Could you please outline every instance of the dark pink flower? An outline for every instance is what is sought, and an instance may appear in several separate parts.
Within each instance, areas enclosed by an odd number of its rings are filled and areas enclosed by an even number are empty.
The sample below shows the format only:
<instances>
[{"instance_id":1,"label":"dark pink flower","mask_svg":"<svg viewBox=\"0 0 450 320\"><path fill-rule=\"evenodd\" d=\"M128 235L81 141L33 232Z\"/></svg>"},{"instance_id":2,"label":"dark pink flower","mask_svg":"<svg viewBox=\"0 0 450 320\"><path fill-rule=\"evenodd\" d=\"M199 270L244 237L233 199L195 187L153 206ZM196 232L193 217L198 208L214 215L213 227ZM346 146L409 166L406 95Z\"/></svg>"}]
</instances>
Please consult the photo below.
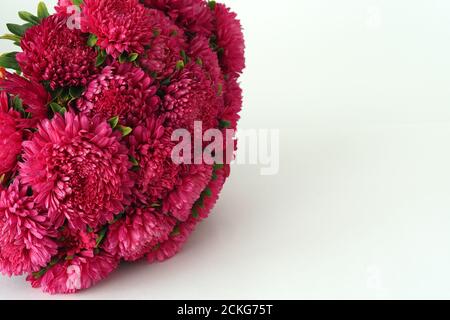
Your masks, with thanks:
<instances>
[{"instance_id":1,"label":"dark pink flower","mask_svg":"<svg viewBox=\"0 0 450 320\"><path fill-rule=\"evenodd\" d=\"M51 228L45 213L38 209L34 201L33 197L27 195L27 187L20 184L18 179L6 190L0 191L0 271L5 274L10 275L20 275L27 273L34 272L47 265L51 258L57 251L57 245L51 237L55 236L55 232Z\"/></svg>"},{"instance_id":2,"label":"dark pink flower","mask_svg":"<svg viewBox=\"0 0 450 320\"><path fill-rule=\"evenodd\" d=\"M148 45L153 32L151 27L149 10L144 7L138 0L85 0L81 6L82 10L81 26L83 31L93 34L98 37L97 45L106 50L106 52L116 58L120 56L123 52L141 54L144 50L144 46Z\"/></svg>"},{"instance_id":3,"label":"dark pink flower","mask_svg":"<svg viewBox=\"0 0 450 320\"><path fill-rule=\"evenodd\" d=\"M112 221L115 215L121 212L128 200L132 183L128 173L130 165L126 148L121 144L117 135L106 122L90 121L86 116L77 116L69 112L63 117L57 116L51 121L45 120L38 127L38 131L34 135L32 140L24 143L24 163L20 163L20 175L24 183L31 185L35 194L37 203L49 210L49 216L56 227L62 226L66 218L70 227L79 230L85 230L86 225L94 228Z\"/></svg>"},{"instance_id":4,"label":"dark pink flower","mask_svg":"<svg viewBox=\"0 0 450 320\"><path fill-rule=\"evenodd\" d=\"M76 257L71 260L67 260L63 259L58 261L52 266L42 275L29 275L27 279L31 283L34 288L40 288L45 292L52 294L63 294L74 293L92 286L98 282L106 278L110 273L116 269L119 261L118 258L106 253L101 253L93 257Z\"/></svg>"},{"instance_id":5,"label":"dark pink flower","mask_svg":"<svg viewBox=\"0 0 450 320\"><path fill-rule=\"evenodd\" d=\"M212 79L213 82L216 88L219 88L219 86L223 86L224 78L222 74L217 53L211 50L210 46L209 41L206 37L202 36L196 36L191 42L188 52L188 56L201 65L203 69L206 73L208 78Z\"/></svg>"},{"instance_id":6,"label":"dark pink flower","mask_svg":"<svg viewBox=\"0 0 450 320\"><path fill-rule=\"evenodd\" d=\"M22 132L18 127L20 120L20 114L17 112L9 108L8 96L3 90L0 93L0 176L13 170L16 166L17 162L17 158L21 152L22 148Z\"/></svg>"},{"instance_id":7,"label":"dark pink flower","mask_svg":"<svg viewBox=\"0 0 450 320\"><path fill-rule=\"evenodd\" d=\"M157 262L161 262L171 258L176 255L185 243L194 230L199 221L191 216L188 220L177 225L169 237L169 239L152 248L147 255L147 259L150 263Z\"/></svg>"},{"instance_id":8,"label":"dark pink flower","mask_svg":"<svg viewBox=\"0 0 450 320\"><path fill-rule=\"evenodd\" d=\"M77 102L77 109L88 116L98 115L107 120L116 116L119 116L121 124L132 126L136 126L155 111L160 100L156 94L157 89L153 84L153 80L142 70L128 63L122 64L117 63L107 67L89 83L83 95Z\"/></svg>"},{"instance_id":9,"label":"dark pink flower","mask_svg":"<svg viewBox=\"0 0 450 320\"><path fill-rule=\"evenodd\" d=\"M145 124L138 127L131 134L128 142L130 146L130 153L136 160L138 164L135 174L136 184L133 193L142 203L149 205L156 203L166 196L174 187L180 170L179 166L173 163L171 156L172 150L175 145L171 140L172 129L163 127L164 118L148 118Z\"/></svg>"},{"instance_id":10,"label":"dark pink flower","mask_svg":"<svg viewBox=\"0 0 450 320\"><path fill-rule=\"evenodd\" d=\"M242 106L242 90L238 83L236 78L232 77L225 82L224 101L225 105L219 116L220 119L228 124L228 128L235 129L237 128L237 124L240 118L239 114L241 110Z\"/></svg>"},{"instance_id":11,"label":"dark pink flower","mask_svg":"<svg viewBox=\"0 0 450 320\"><path fill-rule=\"evenodd\" d=\"M244 51L245 51L244 39L240 22L237 18L237 15L224 5L218 3L215 7L216 29L217 27L216 42L221 63L225 74L238 74L242 72L245 67Z\"/></svg>"},{"instance_id":12,"label":"dark pink flower","mask_svg":"<svg viewBox=\"0 0 450 320\"><path fill-rule=\"evenodd\" d=\"M147 209L138 208L125 213L125 217L109 227L107 237L102 248L113 255L117 255L127 261L134 261L141 258L152 248L156 245L167 240L176 223L176 219L160 214L156 213L156 210L151 208Z\"/></svg>"},{"instance_id":13,"label":"dark pink flower","mask_svg":"<svg viewBox=\"0 0 450 320\"><path fill-rule=\"evenodd\" d=\"M212 173L212 167L205 165L191 165L185 167L185 171L181 174L181 178L173 190L163 202L163 212L172 215L180 221L186 221L191 213L193 207L195 203L199 198L211 179Z\"/></svg>"},{"instance_id":14,"label":"dark pink flower","mask_svg":"<svg viewBox=\"0 0 450 320\"><path fill-rule=\"evenodd\" d=\"M149 12L151 16L149 20L153 31L150 42L145 51L139 58L139 63L141 67L155 78L163 80L171 76L174 71L175 71L177 62L183 59L181 52L187 50L187 41L183 30L178 27L166 16L160 11L151 9Z\"/></svg>"},{"instance_id":15,"label":"dark pink flower","mask_svg":"<svg viewBox=\"0 0 450 320\"><path fill-rule=\"evenodd\" d=\"M13 96L17 96L22 100L25 111L31 114L31 118L23 119L20 122L20 126L30 128L35 126L40 121L47 118L48 114L48 104L51 100L51 96L42 85L36 82L28 80L16 74L6 73L6 79L0 81L0 87Z\"/></svg>"},{"instance_id":16,"label":"dark pink flower","mask_svg":"<svg viewBox=\"0 0 450 320\"><path fill-rule=\"evenodd\" d=\"M162 102L161 113L165 115L168 125L175 128L180 128L193 129L195 121L202 121L202 125L205 130L217 126L217 118L219 107L220 109L224 101L221 97L221 87L215 85L213 81L208 77L201 66L195 62L191 62L181 70L176 73L171 80L170 84L164 89L165 94Z\"/></svg>"},{"instance_id":17,"label":"dark pink flower","mask_svg":"<svg viewBox=\"0 0 450 320\"><path fill-rule=\"evenodd\" d=\"M171 258L179 252L179 251L186 242L198 223L204 219L207 218L210 211L218 199L220 192L229 173L229 165L225 165L222 169L214 171L212 178L205 190L204 195L201 202L198 202L193 206L192 213L185 222L180 222L172 232L169 238L165 241L160 243L152 248L147 255L147 259L150 263L163 261Z\"/></svg>"},{"instance_id":18,"label":"dark pink flower","mask_svg":"<svg viewBox=\"0 0 450 320\"><path fill-rule=\"evenodd\" d=\"M165 13L181 27L186 29L190 32L197 33L209 36L211 34L213 27L213 15L206 1L200 0L144 0L144 4L148 7L164 11Z\"/></svg>"},{"instance_id":19,"label":"dark pink flower","mask_svg":"<svg viewBox=\"0 0 450 320\"><path fill-rule=\"evenodd\" d=\"M82 34L80 30L74 29L72 30L67 27L65 18L55 15L44 19L39 25L29 28L26 32L21 42L23 52L17 54L17 60L25 76L37 82L47 81L52 88L74 86L82 86L86 85L91 74L95 72L95 63L97 54L94 49L87 46L87 36Z\"/></svg>"}]
</instances>

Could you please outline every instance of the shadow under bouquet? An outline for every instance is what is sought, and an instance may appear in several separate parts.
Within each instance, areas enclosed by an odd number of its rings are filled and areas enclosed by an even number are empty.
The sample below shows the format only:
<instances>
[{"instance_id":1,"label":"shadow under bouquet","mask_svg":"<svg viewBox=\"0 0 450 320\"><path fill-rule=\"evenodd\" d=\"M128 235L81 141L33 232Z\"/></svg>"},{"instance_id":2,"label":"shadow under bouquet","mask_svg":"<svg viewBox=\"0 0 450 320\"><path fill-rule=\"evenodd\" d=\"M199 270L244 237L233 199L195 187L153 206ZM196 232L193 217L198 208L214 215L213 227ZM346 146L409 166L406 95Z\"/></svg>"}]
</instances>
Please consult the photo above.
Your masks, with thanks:
<instances>
[{"instance_id":1,"label":"shadow under bouquet","mask_svg":"<svg viewBox=\"0 0 450 320\"><path fill-rule=\"evenodd\" d=\"M237 80L244 68L244 42L240 22L226 6L215 1L189 0L60 0L52 16L43 3L39 3L37 15L19 11L19 16L26 24L7 24L10 34L3 35L3 39L12 40L21 50L0 56L0 190L0 271L9 276L26 275L31 284L49 293L73 293L90 287L110 274L122 260L133 261L145 258L150 262L162 261L175 255L200 221L206 218L216 201L229 173L229 158L218 161L217 155L227 148L223 141L216 141L217 148L211 148L207 141L189 141L179 148L180 139L194 134L204 138L211 129L223 133L236 129L243 96ZM207 150L212 151L210 159L199 162L196 156Z\"/></svg>"}]
</instances>

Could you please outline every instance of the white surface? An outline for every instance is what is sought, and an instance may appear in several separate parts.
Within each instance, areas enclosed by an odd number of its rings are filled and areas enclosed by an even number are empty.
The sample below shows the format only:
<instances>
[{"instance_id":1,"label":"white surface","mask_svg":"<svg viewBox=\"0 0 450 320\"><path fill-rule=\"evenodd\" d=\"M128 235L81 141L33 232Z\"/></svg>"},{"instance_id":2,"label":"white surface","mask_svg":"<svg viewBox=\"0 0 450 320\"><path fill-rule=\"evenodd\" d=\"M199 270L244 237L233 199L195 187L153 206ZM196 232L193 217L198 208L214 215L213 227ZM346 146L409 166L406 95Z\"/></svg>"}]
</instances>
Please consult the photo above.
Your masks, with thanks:
<instances>
[{"instance_id":1,"label":"white surface","mask_svg":"<svg viewBox=\"0 0 450 320\"><path fill-rule=\"evenodd\" d=\"M257 167L237 165L211 218L200 226L182 253L166 263L150 266L144 263L123 266L108 279L92 289L68 298L196 299L225 298L450 298L449 256L450 230L450 89L450 21L449 16L450 2L443 0L342 0L307 0L261 1L227 0L243 20L247 42L247 69L242 79L245 92L245 106L241 128L279 128L281 132L281 170L278 176L261 177ZM49 298L20 279L0 278L0 298ZM2 3L1 22L15 22L15 11L35 8L36 0L15 0ZM2 51L7 48L4 40L0 45Z\"/></svg>"}]
</instances>

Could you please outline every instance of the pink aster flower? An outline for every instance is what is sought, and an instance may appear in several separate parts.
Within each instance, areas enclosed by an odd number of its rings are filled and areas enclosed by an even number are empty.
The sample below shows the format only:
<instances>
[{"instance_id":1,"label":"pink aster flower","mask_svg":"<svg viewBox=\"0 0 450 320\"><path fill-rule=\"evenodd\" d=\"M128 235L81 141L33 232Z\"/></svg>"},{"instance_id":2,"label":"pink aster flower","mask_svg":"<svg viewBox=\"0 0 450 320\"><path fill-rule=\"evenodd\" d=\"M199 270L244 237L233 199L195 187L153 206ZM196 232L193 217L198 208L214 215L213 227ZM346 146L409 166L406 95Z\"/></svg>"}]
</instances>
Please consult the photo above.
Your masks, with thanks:
<instances>
[{"instance_id":1,"label":"pink aster flower","mask_svg":"<svg viewBox=\"0 0 450 320\"><path fill-rule=\"evenodd\" d=\"M43 291L52 294L61 294L74 293L92 286L98 282L104 279L113 271L117 268L119 259L109 254L103 252L93 257L76 257L71 260L67 260L63 259L58 261L53 265L49 267L43 275L39 274L30 274L26 280L30 281L34 288L42 288Z\"/></svg>"},{"instance_id":2,"label":"pink aster flower","mask_svg":"<svg viewBox=\"0 0 450 320\"><path fill-rule=\"evenodd\" d=\"M236 78L232 77L226 80L224 98L225 106L220 115L219 114L220 119L229 123L229 128L233 129L237 129L237 124L240 118L239 114L241 110L242 106L242 90L238 83Z\"/></svg>"},{"instance_id":3,"label":"pink aster flower","mask_svg":"<svg viewBox=\"0 0 450 320\"><path fill-rule=\"evenodd\" d=\"M169 239L152 248L147 255L148 262L152 263L157 262L161 262L171 258L177 254L185 243L194 230L199 221L191 216L188 220L177 225L169 237Z\"/></svg>"},{"instance_id":4,"label":"pink aster flower","mask_svg":"<svg viewBox=\"0 0 450 320\"><path fill-rule=\"evenodd\" d=\"M167 241L161 242L150 250L147 255L147 259L150 263L163 261L171 258L180 251L182 247L187 241L190 235L194 230L197 224L204 219L207 218L210 211L218 199L220 192L229 173L229 165L225 165L222 169L214 171L212 178L207 187L201 202L198 202L193 206L192 213L185 222L180 222L171 233Z\"/></svg>"},{"instance_id":5,"label":"pink aster flower","mask_svg":"<svg viewBox=\"0 0 450 320\"><path fill-rule=\"evenodd\" d=\"M130 153L136 160L138 165L136 169L135 176L136 184L133 193L142 203L149 205L156 203L167 195L172 190L175 185L180 168L172 161L171 156L172 150L175 145L171 140L172 129L163 127L164 118L148 118L144 124L136 128L129 137Z\"/></svg>"},{"instance_id":6,"label":"pink aster flower","mask_svg":"<svg viewBox=\"0 0 450 320\"><path fill-rule=\"evenodd\" d=\"M47 118L48 114L47 104L52 100L50 95L41 84L33 81L30 81L16 74L6 73L6 79L0 81L0 87L13 96L17 96L22 100L25 111L31 114L31 118L23 119L20 122L20 126L30 128L35 126L40 121Z\"/></svg>"},{"instance_id":7,"label":"pink aster flower","mask_svg":"<svg viewBox=\"0 0 450 320\"><path fill-rule=\"evenodd\" d=\"M27 188L19 183L17 178L12 185L6 190L0 191L0 271L5 274L10 275L21 275L25 273L34 272L47 265L51 258L57 251L57 245L51 237L55 237L55 233L51 228L45 213L39 210L34 201L33 197L27 195Z\"/></svg>"},{"instance_id":8,"label":"pink aster flower","mask_svg":"<svg viewBox=\"0 0 450 320\"><path fill-rule=\"evenodd\" d=\"M128 195L133 184L128 173L130 165L126 149L120 142L117 133L113 131L107 122L90 121L86 116L77 116L69 112L63 117L57 116L52 120L45 120L39 126L31 141L24 142L24 163L20 163L20 175L24 183L31 185L35 194L37 203L49 210L49 215L56 228L62 226L67 217L70 227L79 230L85 230L86 225L94 228L112 221L115 215L121 212L128 201Z\"/></svg>"},{"instance_id":9,"label":"pink aster flower","mask_svg":"<svg viewBox=\"0 0 450 320\"><path fill-rule=\"evenodd\" d=\"M201 194L205 189L211 179L212 173L212 167L205 165L191 165L185 167L185 172L182 173L181 178L179 182L174 189L163 202L163 212L171 215L181 221L185 221L187 220L196 201L200 198Z\"/></svg>"},{"instance_id":10,"label":"pink aster flower","mask_svg":"<svg viewBox=\"0 0 450 320\"><path fill-rule=\"evenodd\" d=\"M215 7L215 13L217 33L216 40L218 48L218 52L221 58L221 63L225 74L240 74L245 67L244 49L245 51L244 39L240 22L237 18L236 14L232 12L223 4L218 3Z\"/></svg>"},{"instance_id":11,"label":"pink aster flower","mask_svg":"<svg viewBox=\"0 0 450 320\"><path fill-rule=\"evenodd\" d=\"M188 56L192 57L192 59L202 66L207 75L213 82L216 88L219 88L219 86L223 86L224 78L222 74L217 53L211 50L209 42L209 39L203 36L197 36L190 42L190 47L188 51Z\"/></svg>"},{"instance_id":12,"label":"pink aster flower","mask_svg":"<svg viewBox=\"0 0 450 320\"><path fill-rule=\"evenodd\" d=\"M206 1L202 0L144 0L144 4L148 7L164 11L165 13L181 27L187 29L189 32L202 34L208 36L211 34L213 27L213 15Z\"/></svg>"},{"instance_id":13,"label":"pink aster flower","mask_svg":"<svg viewBox=\"0 0 450 320\"><path fill-rule=\"evenodd\" d=\"M87 88L82 96L77 102L77 109L82 113L88 115L98 115L107 120L116 116L120 117L120 123L131 126L135 126L153 113L160 101L159 97L156 95L157 89L153 84L153 80L142 70L128 63L122 64L117 63L107 67L88 84Z\"/></svg>"},{"instance_id":14,"label":"pink aster flower","mask_svg":"<svg viewBox=\"0 0 450 320\"><path fill-rule=\"evenodd\" d=\"M136 0L85 0L81 6L83 14L82 13L81 26L83 31L93 34L98 37L97 45L106 50L106 52L116 58L120 56L123 52L141 54L144 50L144 46L148 45L153 32L149 19L150 15L148 10Z\"/></svg>"},{"instance_id":15,"label":"pink aster flower","mask_svg":"<svg viewBox=\"0 0 450 320\"><path fill-rule=\"evenodd\" d=\"M82 34L80 30L74 29L72 30L67 27L65 18L55 15L44 19L39 25L29 28L26 32L21 42L22 52L17 54L17 60L25 76L37 82L48 81L52 89L59 87L78 86L82 86L86 85L91 74L95 72L95 63L97 54L94 49L87 46L87 36Z\"/></svg>"},{"instance_id":16,"label":"pink aster flower","mask_svg":"<svg viewBox=\"0 0 450 320\"><path fill-rule=\"evenodd\" d=\"M202 220L207 218L211 210L216 203L219 198L220 193L222 189L229 172L229 165L225 165L222 169L214 171L212 178L207 187L207 191L204 196L201 203L194 205L193 209L194 217L198 219Z\"/></svg>"},{"instance_id":17,"label":"pink aster flower","mask_svg":"<svg viewBox=\"0 0 450 320\"><path fill-rule=\"evenodd\" d=\"M165 94L162 102L161 111L166 117L168 125L177 128L182 128L193 129L195 121L202 121L202 125L204 130L217 126L217 118L218 110L224 102L221 98L221 90L220 86L216 86L206 74L200 65L195 62L191 62L174 75L169 85L164 90Z\"/></svg>"},{"instance_id":18,"label":"pink aster flower","mask_svg":"<svg viewBox=\"0 0 450 320\"><path fill-rule=\"evenodd\" d=\"M167 240L176 223L174 218L156 213L156 210L151 208L147 209L137 208L126 213L125 217L109 227L107 237L102 248L111 254L119 256L127 261L135 261L141 258L152 248L156 245Z\"/></svg>"},{"instance_id":19,"label":"pink aster flower","mask_svg":"<svg viewBox=\"0 0 450 320\"><path fill-rule=\"evenodd\" d=\"M183 30L177 26L166 16L160 11L152 9L149 9L151 26L153 31L150 42L145 51L139 58L139 63L141 67L155 78L163 80L171 76L175 71L177 62L183 59L180 52L188 50L187 40Z\"/></svg>"},{"instance_id":20,"label":"pink aster flower","mask_svg":"<svg viewBox=\"0 0 450 320\"><path fill-rule=\"evenodd\" d=\"M21 153L22 147L22 131L17 128L20 121L20 114L8 107L8 96L3 90L0 94L0 176L11 171L16 167L18 155Z\"/></svg>"}]
</instances>

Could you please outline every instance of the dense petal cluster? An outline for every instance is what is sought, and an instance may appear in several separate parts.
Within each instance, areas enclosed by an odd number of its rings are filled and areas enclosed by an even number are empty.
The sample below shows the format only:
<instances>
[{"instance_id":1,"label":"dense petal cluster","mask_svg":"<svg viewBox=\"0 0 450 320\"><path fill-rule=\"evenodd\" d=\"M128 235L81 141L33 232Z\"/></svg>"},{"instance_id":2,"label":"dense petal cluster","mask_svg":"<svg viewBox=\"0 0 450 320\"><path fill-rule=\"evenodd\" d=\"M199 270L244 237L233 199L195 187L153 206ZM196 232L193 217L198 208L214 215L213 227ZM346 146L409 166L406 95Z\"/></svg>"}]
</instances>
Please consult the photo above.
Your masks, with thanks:
<instances>
[{"instance_id":1,"label":"dense petal cluster","mask_svg":"<svg viewBox=\"0 0 450 320\"><path fill-rule=\"evenodd\" d=\"M0 92L0 168L0 176L11 171L15 168L17 162L17 158L21 152L22 148L22 133L18 126L20 119L20 114L13 110L9 109L9 103L8 98L5 92Z\"/></svg>"},{"instance_id":2,"label":"dense petal cluster","mask_svg":"<svg viewBox=\"0 0 450 320\"><path fill-rule=\"evenodd\" d=\"M115 0L84 0L82 7L82 17L81 26L83 31L95 34L98 38L97 44L110 55L116 58L125 52L130 53L143 53L144 47L148 44L153 31L151 27L149 10L144 7L138 0L123 0L119 1Z\"/></svg>"},{"instance_id":3,"label":"dense petal cluster","mask_svg":"<svg viewBox=\"0 0 450 320\"><path fill-rule=\"evenodd\" d=\"M51 294L74 293L92 286L108 276L123 261L145 259L150 262L160 262L172 257L179 251L200 222L207 217L217 200L230 171L229 162L209 161L217 153L235 150L235 141L224 141L215 149L208 149L212 139L202 138L209 128L226 136L226 129L236 129L242 104L242 91L239 84L239 77L245 65L242 29L237 17L224 5L204 0L59 0L53 15L48 14L41 2L37 16L27 15L28 24L8 26L14 35L7 36L20 45L22 52L6 54L0 62L16 73L0 68L0 272L9 276L26 275L31 285ZM208 160L196 158L212 150Z\"/></svg>"},{"instance_id":4,"label":"dense petal cluster","mask_svg":"<svg viewBox=\"0 0 450 320\"><path fill-rule=\"evenodd\" d=\"M89 115L99 115L105 119L109 119L118 116L121 123L128 125L136 126L152 114L156 109L161 99L156 95L157 89L153 84L153 79L141 69L129 64L116 64L106 67L88 84L84 93L81 98L77 101L77 108L81 113Z\"/></svg>"},{"instance_id":5,"label":"dense petal cluster","mask_svg":"<svg viewBox=\"0 0 450 320\"><path fill-rule=\"evenodd\" d=\"M23 182L33 187L36 202L47 209L50 218L57 228L63 225L66 218L71 227L78 229L89 227L94 228L113 220L115 215L123 210L126 199L129 195L132 184L128 171L130 164L128 160L127 150L120 142L117 136L106 122L93 122L85 116L66 113L65 118L58 116L51 120L45 120L38 126L38 130L31 140L24 142L24 162L20 164L20 176Z\"/></svg>"},{"instance_id":6,"label":"dense petal cluster","mask_svg":"<svg viewBox=\"0 0 450 320\"><path fill-rule=\"evenodd\" d=\"M86 85L90 77L95 71L95 62L97 55L94 49L86 46L87 36L82 34L80 30L68 28L66 19L55 15L44 19L39 25L29 28L21 42L21 47L23 52L17 54L17 60L25 76L32 80L39 82L44 81L48 82L53 89L60 87L71 86L81 86Z\"/></svg>"},{"instance_id":7,"label":"dense petal cluster","mask_svg":"<svg viewBox=\"0 0 450 320\"><path fill-rule=\"evenodd\" d=\"M52 257L57 251L57 246L52 237L54 233L51 228L48 220L43 211L39 210L32 196L27 195L27 187L21 185L17 179L8 189L0 192L0 272L10 275L18 275L38 271L40 268L45 267Z\"/></svg>"}]
</instances>

